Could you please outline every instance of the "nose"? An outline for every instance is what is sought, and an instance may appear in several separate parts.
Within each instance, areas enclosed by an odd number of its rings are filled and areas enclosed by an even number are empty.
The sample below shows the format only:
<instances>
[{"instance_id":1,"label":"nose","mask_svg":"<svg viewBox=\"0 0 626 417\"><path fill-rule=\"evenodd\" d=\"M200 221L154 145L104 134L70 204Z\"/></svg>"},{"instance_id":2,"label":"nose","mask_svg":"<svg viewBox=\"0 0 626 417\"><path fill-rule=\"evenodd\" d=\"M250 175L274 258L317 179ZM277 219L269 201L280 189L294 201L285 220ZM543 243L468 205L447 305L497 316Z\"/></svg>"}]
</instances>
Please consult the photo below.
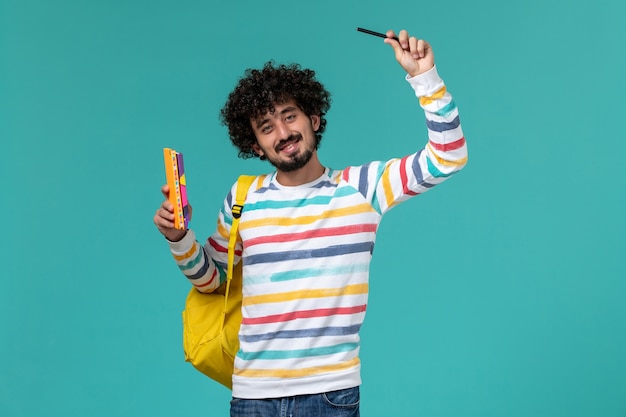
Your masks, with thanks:
<instances>
[{"instance_id":1,"label":"nose","mask_svg":"<svg viewBox=\"0 0 626 417\"><path fill-rule=\"evenodd\" d=\"M278 135L281 140L283 139L287 139L291 134L291 132L288 126L283 121L279 121L278 123L277 121L275 128Z\"/></svg>"}]
</instances>

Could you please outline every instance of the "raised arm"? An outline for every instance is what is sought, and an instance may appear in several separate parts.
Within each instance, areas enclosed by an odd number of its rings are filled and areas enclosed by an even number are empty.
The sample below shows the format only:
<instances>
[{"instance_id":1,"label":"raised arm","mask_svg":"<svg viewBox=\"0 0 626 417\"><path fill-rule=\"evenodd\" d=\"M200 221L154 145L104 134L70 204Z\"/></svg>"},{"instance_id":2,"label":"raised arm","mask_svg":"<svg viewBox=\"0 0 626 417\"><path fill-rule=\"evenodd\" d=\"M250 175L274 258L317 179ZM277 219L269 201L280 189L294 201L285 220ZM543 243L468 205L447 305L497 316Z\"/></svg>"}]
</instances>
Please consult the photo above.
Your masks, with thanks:
<instances>
[{"instance_id":1,"label":"raised arm","mask_svg":"<svg viewBox=\"0 0 626 417\"><path fill-rule=\"evenodd\" d=\"M342 177L359 189L381 215L400 202L428 190L444 181L464 167L467 161L467 149L459 118L457 106L438 73L434 61L433 50L428 42L410 36L404 29L397 36L398 40L392 39L397 35L391 30L386 33L385 43L390 45L398 62L407 73L406 79L413 89L425 114L428 139L426 146L414 153L401 158L370 163L364 166L347 168Z\"/></svg>"}]
</instances>

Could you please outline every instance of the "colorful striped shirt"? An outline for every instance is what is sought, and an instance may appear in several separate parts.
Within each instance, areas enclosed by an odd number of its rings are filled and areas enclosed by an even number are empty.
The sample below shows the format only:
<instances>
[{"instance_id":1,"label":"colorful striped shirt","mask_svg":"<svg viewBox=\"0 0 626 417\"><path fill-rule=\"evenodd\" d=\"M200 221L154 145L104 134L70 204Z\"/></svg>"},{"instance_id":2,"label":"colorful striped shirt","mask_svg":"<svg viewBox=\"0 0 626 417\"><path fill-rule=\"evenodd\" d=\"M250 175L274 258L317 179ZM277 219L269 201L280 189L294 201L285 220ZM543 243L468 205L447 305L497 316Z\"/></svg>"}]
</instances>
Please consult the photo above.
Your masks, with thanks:
<instances>
[{"instance_id":1,"label":"colorful striped shirt","mask_svg":"<svg viewBox=\"0 0 626 417\"><path fill-rule=\"evenodd\" d=\"M369 270L377 229L383 215L395 205L432 188L460 170L466 164L467 152L456 105L434 68L423 74L407 79L413 88L425 113L429 140L424 148L403 158L373 162L340 170L326 169L323 175L311 183L290 187L279 184L274 174L258 177L249 191L240 222L240 241L237 246L236 262L243 261L243 319L239 333L240 349L236 357L233 379L233 396L243 398L268 398L317 393L353 387L360 384L359 333L367 307ZM203 246L197 242L192 230L179 242L169 244L181 270L198 290L209 293L224 282L227 262L227 245L232 218L231 207L236 185L234 185L219 214L217 230Z\"/></svg>"}]
</instances>

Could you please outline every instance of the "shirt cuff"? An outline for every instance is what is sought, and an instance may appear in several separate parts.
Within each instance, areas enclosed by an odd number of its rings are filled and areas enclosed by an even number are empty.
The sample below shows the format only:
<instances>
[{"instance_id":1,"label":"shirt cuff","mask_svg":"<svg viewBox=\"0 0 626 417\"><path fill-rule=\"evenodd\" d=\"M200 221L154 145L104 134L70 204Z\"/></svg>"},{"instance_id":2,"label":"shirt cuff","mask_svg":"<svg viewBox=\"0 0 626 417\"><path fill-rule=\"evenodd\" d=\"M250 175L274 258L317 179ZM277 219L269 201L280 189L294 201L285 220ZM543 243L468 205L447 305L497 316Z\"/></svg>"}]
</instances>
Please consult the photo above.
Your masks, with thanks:
<instances>
[{"instance_id":1,"label":"shirt cuff","mask_svg":"<svg viewBox=\"0 0 626 417\"><path fill-rule=\"evenodd\" d=\"M182 255L188 252L193 246L196 240L194 232L190 229L188 229L186 234L180 241L174 242L170 241L166 239L169 245L171 251L173 255Z\"/></svg>"},{"instance_id":2,"label":"shirt cuff","mask_svg":"<svg viewBox=\"0 0 626 417\"><path fill-rule=\"evenodd\" d=\"M429 96L441 89L444 85L443 81L440 77L437 71L437 67L433 66L430 70L416 76L411 77L407 74L405 78L414 90L417 97Z\"/></svg>"}]
</instances>

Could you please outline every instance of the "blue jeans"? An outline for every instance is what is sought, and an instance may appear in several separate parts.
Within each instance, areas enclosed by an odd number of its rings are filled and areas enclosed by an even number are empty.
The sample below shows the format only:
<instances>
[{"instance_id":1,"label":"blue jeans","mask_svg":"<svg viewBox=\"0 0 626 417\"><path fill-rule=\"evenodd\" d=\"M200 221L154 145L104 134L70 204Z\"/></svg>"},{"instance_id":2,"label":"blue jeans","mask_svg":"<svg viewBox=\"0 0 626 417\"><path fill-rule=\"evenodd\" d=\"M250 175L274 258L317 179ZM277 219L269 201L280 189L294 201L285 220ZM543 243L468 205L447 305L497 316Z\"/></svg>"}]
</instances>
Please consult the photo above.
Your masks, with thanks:
<instances>
[{"instance_id":1,"label":"blue jeans","mask_svg":"<svg viewBox=\"0 0 626 417\"><path fill-rule=\"evenodd\" d=\"M281 398L259 399L246 399L234 398L231 400L230 417L359 417L359 405L360 397L359 386L351 388L318 394L302 395Z\"/></svg>"}]
</instances>

